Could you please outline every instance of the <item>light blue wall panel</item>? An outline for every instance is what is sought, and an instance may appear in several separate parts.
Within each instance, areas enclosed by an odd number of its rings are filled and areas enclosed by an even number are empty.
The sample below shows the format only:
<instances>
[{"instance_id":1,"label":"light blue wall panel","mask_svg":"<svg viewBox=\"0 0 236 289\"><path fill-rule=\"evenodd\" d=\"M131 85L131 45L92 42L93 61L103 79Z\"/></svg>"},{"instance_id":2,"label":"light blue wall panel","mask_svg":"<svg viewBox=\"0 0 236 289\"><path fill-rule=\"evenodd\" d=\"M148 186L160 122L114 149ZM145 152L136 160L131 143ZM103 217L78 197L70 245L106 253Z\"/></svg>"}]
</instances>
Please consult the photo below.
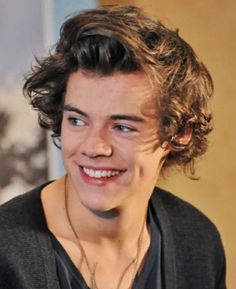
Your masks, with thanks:
<instances>
[{"instance_id":1,"label":"light blue wall panel","mask_svg":"<svg viewBox=\"0 0 236 289\"><path fill-rule=\"evenodd\" d=\"M57 39L59 34L59 29L61 25L65 20L67 16L74 12L87 9L91 9L97 7L97 1L95 0L54 0L53 4L54 8L54 35L55 39Z\"/></svg>"},{"instance_id":2,"label":"light blue wall panel","mask_svg":"<svg viewBox=\"0 0 236 289\"><path fill-rule=\"evenodd\" d=\"M74 13L77 11L88 9L97 8L97 0L52 0L51 11L52 15L52 38L53 43L57 41L59 36L59 31L62 24L70 14ZM64 174L65 173L63 164L61 156L61 151L56 148L50 141L48 149L49 151L48 156L49 154L49 178L54 179Z\"/></svg>"}]
</instances>

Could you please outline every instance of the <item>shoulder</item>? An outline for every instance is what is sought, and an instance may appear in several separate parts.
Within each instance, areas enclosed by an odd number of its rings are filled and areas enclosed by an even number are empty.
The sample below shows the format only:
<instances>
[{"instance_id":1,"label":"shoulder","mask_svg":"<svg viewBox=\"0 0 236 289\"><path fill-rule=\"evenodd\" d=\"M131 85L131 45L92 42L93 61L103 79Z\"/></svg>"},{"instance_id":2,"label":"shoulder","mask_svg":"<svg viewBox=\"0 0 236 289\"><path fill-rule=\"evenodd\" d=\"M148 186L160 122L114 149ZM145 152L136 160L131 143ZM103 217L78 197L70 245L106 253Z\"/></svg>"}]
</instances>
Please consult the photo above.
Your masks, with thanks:
<instances>
[{"instance_id":1,"label":"shoulder","mask_svg":"<svg viewBox=\"0 0 236 289\"><path fill-rule=\"evenodd\" d=\"M1 264L15 262L15 256L19 256L23 257L26 252L34 252L33 248L38 242L39 236L44 234L47 229L46 221L44 215L43 209L41 204L40 193L43 186L41 186L32 190L14 198L0 206L0 267L1 269Z\"/></svg>"},{"instance_id":2,"label":"shoulder","mask_svg":"<svg viewBox=\"0 0 236 289\"><path fill-rule=\"evenodd\" d=\"M0 230L0 234L7 230L12 229L19 228L23 229L24 227L34 225L37 220L41 219L43 215L43 211L41 203L40 195L42 188L46 185L42 185L42 186L35 188L30 191L16 197L1 205L0 208L0 224L1 222Z\"/></svg>"},{"instance_id":3,"label":"shoulder","mask_svg":"<svg viewBox=\"0 0 236 289\"><path fill-rule=\"evenodd\" d=\"M6 280L7 284L12 288L20 286L20 288L46 288L49 280L50 278L50 282L57 282L55 278L56 275L54 271L55 265L54 255L50 237L41 201L41 192L45 184L13 199L0 206L0 283ZM10 286L13 279L15 285ZM46 270L48 274L45 280L45 274ZM59 288L56 286L52 286L52 288Z\"/></svg>"},{"instance_id":4,"label":"shoulder","mask_svg":"<svg viewBox=\"0 0 236 289\"><path fill-rule=\"evenodd\" d=\"M178 281L181 285L181 288L187 288L184 284L191 284L190 288L202 288L202 284L211 284L208 288L225 288L225 257L224 250L219 232L214 224L206 215L189 203L174 195L156 187L151 199L151 204L158 221L162 235L164 250L164 257L166 252L173 252L175 260L177 275L181 277Z\"/></svg>"},{"instance_id":5,"label":"shoulder","mask_svg":"<svg viewBox=\"0 0 236 289\"><path fill-rule=\"evenodd\" d=\"M190 250L200 257L200 255L206 255L210 254L211 256L224 255L224 252L220 234L214 223L203 213L198 209L192 205L178 197L164 190L156 188L152 198L152 203L162 230L165 233L168 227L176 247L179 247L180 254L184 253L189 254L188 251Z\"/></svg>"},{"instance_id":6,"label":"shoulder","mask_svg":"<svg viewBox=\"0 0 236 289\"><path fill-rule=\"evenodd\" d=\"M205 230L214 232L218 234L216 227L212 221L202 212L197 208L191 204L171 193L159 188L156 188L153 194L152 201L153 205L158 209L162 208L165 212L169 219L172 224L172 222L177 226L185 227L188 231L192 230L196 230L200 226L203 231Z\"/></svg>"},{"instance_id":7,"label":"shoulder","mask_svg":"<svg viewBox=\"0 0 236 289\"><path fill-rule=\"evenodd\" d=\"M156 188L151 199L151 203L156 213L162 232L164 241L171 238L175 248L176 258L184 267L188 261L195 270L206 270L206 272L210 272L214 268L222 267L222 273L224 269L225 263L224 251L220 235L214 223L203 213L197 208L173 194L159 188Z\"/></svg>"}]
</instances>

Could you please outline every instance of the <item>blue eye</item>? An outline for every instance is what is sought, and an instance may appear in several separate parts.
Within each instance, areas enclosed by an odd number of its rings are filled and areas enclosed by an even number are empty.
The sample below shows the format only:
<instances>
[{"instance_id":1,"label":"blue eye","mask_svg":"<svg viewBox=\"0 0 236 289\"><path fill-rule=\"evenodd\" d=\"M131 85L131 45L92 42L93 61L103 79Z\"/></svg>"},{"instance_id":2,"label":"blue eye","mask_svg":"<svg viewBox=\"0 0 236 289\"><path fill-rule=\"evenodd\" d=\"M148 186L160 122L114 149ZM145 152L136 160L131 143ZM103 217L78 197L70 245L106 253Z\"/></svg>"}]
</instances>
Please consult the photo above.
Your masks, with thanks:
<instances>
[{"instance_id":1,"label":"blue eye","mask_svg":"<svg viewBox=\"0 0 236 289\"><path fill-rule=\"evenodd\" d=\"M74 126L84 126L85 124L86 123L82 120L78 118L70 117L68 119L70 123Z\"/></svg>"},{"instance_id":2,"label":"blue eye","mask_svg":"<svg viewBox=\"0 0 236 289\"><path fill-rule=\"evenodd\" d=\"M120 124L118 124L114 126L114 129L118 131L126 133L135 131L137 130L126 125Z\"/></svg>"}]
</instances>

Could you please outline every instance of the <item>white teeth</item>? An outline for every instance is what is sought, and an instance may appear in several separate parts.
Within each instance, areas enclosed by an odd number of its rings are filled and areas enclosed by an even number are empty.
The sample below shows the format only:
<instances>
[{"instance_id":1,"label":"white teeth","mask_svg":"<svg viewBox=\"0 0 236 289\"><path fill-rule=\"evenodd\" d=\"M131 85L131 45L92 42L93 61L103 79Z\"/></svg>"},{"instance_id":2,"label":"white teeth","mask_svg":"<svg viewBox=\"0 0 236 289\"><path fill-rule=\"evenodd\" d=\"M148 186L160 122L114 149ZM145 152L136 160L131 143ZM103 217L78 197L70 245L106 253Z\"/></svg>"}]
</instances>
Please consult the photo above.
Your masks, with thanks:
<instances>
[{"instance_id":1,"label":"white teeth","mask_svg":"<svg viewBox=\"0 0 236 289\"><path fill-rule=\"evenodd\" d=\"M121 171L105 170L95 170L89 169L85 167L83 167L83 171L86 172L84 173L91 177L96 178L109 177L118 175L120 172Z\"/></svg>"}]
</instances>

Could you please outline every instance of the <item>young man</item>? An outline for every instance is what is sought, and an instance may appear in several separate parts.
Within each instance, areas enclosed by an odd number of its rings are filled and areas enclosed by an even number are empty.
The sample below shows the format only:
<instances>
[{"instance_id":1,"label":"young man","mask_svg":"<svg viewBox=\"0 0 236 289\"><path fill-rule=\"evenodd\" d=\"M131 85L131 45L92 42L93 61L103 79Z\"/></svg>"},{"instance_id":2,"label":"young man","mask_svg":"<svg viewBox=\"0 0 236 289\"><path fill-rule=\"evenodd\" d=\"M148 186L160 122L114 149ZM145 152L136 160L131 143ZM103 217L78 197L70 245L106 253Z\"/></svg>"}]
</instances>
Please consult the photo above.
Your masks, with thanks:
<instances>
[{"instance_id":1,"label":"young man","mask_svg":"<svg viewBox=\"0 0 236 289\"><path fill-rule=\"evenodd\" d=\"M32 106L39 111L39 121L41 126L52 130L54 138L60 141L66 172L66 176L35 189L3 205L0 210L1 229L0 254L0 288L58 288L125 289L129 288L164 289L225 288L225 266L224 253L219 235L213 224L201 213L190 205L169 193L155 187L160 172L172 166L180 167L187 173L194 174L194 160L205 152L207 147L206 135L211 131L211 115L208 108L208 102L212 95L213 87L211 78L206 68L197 58L193 50L177 33L166 28L160 22L150 19L139 8L128 6L86 11L72 17L62 27L59 41L48 57L40 61L26 80L24 90Z\"/></svg>"}]
</instances>

